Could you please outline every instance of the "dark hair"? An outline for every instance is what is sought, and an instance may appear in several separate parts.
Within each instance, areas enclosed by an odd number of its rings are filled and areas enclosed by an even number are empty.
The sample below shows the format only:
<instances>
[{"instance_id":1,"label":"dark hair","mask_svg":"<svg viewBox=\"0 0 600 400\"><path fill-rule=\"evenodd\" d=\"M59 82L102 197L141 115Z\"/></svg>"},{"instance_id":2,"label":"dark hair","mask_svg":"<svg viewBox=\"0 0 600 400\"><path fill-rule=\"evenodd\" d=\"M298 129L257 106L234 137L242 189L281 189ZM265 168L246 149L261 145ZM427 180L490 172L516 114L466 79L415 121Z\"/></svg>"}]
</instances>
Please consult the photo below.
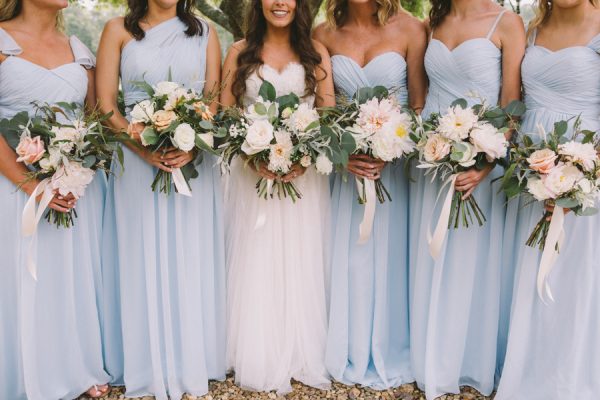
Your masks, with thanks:
<instances>
[{"instance_id":1,"label":"dark hair","mask_svg":"<svg viewBox=\"0 0 600 400\"><path fill-rule=\"evenodd\" d=\"M449 13L451 8L452 0L430 0L431 8L429 14L429 24L432 29L438 27L442 23L444 19Z\"/></svg>"},{"instance_id":2,"label":"dark hair","mask_svg":"<svg viewBox=\"0 0 600 400\"><path fill-rule=\"evenodd\" d=\"M145 36L144 30L140 27L139 22L146 14L148 10L148 0L127 0L129 12L126 14L124 22L125 28L136 40L142 40ZM190 36L203 35L204 28L202 24L195 14L194 2L191 0L179 0L177 4L177 17L187 26L186 35Z\"/></svg>"},{"instance_id":3,"label":"dark hair","mask_svg":"<svg viewBox=\"0 0 600 400\"><path fill-rule=\"evenodd\" d=\"M263 13L261 0L253 0L249 3L246 15L245 49L241 50L237 58L237 68L232 85L232 92L240 102L246 91L246 81L250 75L262 65L261 53L267 28L267 22ZM320 65L322 58L314 46L311 38L312 14L307 0L297 0L296 5L295 17L291 24L290 31L290 44L295 53L299 56L300 62L305 71L305 97L312 94L316 91L317 81L315 71Z\"/></svg>"}]
</instances>

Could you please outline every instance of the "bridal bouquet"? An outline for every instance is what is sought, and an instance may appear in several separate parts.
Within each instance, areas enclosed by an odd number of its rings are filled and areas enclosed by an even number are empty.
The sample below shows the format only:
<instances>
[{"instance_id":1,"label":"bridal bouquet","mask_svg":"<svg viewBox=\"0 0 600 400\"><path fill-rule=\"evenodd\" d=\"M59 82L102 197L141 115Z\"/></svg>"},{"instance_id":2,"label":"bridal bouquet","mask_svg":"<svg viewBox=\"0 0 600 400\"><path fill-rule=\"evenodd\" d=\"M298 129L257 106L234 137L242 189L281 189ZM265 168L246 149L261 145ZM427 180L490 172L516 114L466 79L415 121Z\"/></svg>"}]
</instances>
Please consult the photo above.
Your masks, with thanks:
<instances>
[{"instance_id":1,"label":"bridal bouquet","mask_svg":"<svg viewBox=\"0 0 600 400\"><path fill-rule=\"evenodd\" d=\"M34 233L42 213L47 207L56 192L63 196L72 195L76 199L82 197L98 170L109 171L113 152L117 152L119 163L124 159L116 143L117 137L105 134L102 124L110 115L86 114L79 105L67 103L59 103L55 105L36 105L35 117L29 117L28 112L21 112L9 120L0 121L0 129L10 146L14 148L18 156L17 161L25 164L31 171L22 184L32 180L41 180L31 196L24 211L23 226L24 235L28 236ZM65 213L49 209L45 216L47 221L59 227L67 228L73 225L77 214L74 208ZM42 195L38 211L35 211L36 197Z\"/></svg>"},{"instance_id":2,"label":"bridal bouquet","mask_svg":"<svg viewBox=\"0 0 600 400\"><path fill-rule=\"evenodd\" d=\"M298 164L306 168L314 164L318 174L329 175L334 167L332 155L336 148L333 131L320 125L318 111L306 103L301 103L299 98L294 94L276 97L275 89L271 83L264 81L259 91L259 96L255 102L244 109L234 107L224 110L219 116L219 127L215 136L222 140L220 161L223 170L227 171L233 159L238 156L243 158L246 164L252 164L257 170L261 164L266 165L267 169L280 177L290 172L293 165ZM284 182L279 179L272 180L261 177L256 184L257 194L264 199L271 198L276 194L278 198L289 196L294 202L303 196L293 181Z\"/></svg>"},{"instance_id":3,"label":"bridal bouquet","mask_svg":"<svg viewBox=\"0 0 600 400\"><path fill-rule=\"evenodd\" d=\"M150 98L136 104L131 111L131 124L142 123L145 127L140 136L142 146L149 148L153 152L165 152L173 148L188 152L196 149L214 154L213 121L213 116L208 107L209 102L192 89L186 89L177 83L169 81L164 81L152 86L144 82L135 83L146 91ZM189 180L197 177L198 173L194 162L190 162L180 169L176 168L170 173L162 170L158 171L151 186L153 191L157 191L170 195L173 183L177 192L187 196L191 196L191 189L189 185Z\"/></svg>"},{"instance_id":4,"label":"bridal bouquet","mask_svg":"<svg viewBox=\"0 0 600 400\"><path fill-rule=\"evenodd\" d=\"M503 179L502 186L509 198L522 194L531 198L533 202L541 202L545 205L554 206L554 212L547 211L543 214L526 242L527 246L543 249L538 286L541 295L545 278L558 252L563 236L564 210L569 210L578 216L589 216L597 213L596 205L600 195L600 159L597 153L596 132L580 130L580 120L574 122L574 132L571 138L567 138L568 122L562 121L555 123L553 131L547 134L540 125L538 137L542 140L534 140L532 135L520 134L520 140L512 146L510 164ZM548 289L547 294L552 297Z\"/></svg>"}]
</instances>

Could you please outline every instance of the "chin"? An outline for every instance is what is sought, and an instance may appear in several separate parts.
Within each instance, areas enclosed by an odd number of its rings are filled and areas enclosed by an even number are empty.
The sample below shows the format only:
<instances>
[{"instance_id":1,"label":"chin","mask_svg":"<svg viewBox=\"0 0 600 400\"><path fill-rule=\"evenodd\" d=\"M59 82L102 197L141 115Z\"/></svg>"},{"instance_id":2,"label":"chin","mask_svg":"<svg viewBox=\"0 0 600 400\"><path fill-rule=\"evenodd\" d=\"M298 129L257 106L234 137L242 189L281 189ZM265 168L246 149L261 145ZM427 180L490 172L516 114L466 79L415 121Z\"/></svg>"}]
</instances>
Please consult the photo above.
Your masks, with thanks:
<instances>
[{"instance_id":1,"label":"chin","mask_svg":"<svg viewBox=\"0 0 600 400\"><path fill-rule=\"evenodd\" d=\"M171 9L177 6L178 2L178 0L149 0L152 2L156 4L159 8L164 9Z\"/></svg>"}]
</instances>

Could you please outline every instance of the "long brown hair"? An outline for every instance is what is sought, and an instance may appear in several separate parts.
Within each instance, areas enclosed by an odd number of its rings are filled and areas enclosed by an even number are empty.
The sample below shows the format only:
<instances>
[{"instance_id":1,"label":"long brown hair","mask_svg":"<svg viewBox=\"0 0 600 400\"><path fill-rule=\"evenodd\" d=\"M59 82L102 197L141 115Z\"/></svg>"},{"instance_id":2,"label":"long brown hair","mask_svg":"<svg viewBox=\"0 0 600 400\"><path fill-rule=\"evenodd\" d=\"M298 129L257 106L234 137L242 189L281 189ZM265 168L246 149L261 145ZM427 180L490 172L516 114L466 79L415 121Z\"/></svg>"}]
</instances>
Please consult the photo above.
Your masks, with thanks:
<instances>
[{"instance_id":1,"label":"long brown hair","mask_svg":"<svg viewBox=\"0 0 600 400\"><path fill-rule=\"evenodd\" d=\"M429 14L429 22L431 29L438 27L442 23L444 18L448 15L451 9L452 0L430 0L431 8Z\"/></svg>"},{"instance_id":2,"label":"long brown hair","mask_svg":"<svg viewBox=\"0 0 600 400\"><path fill-rule=\"evenodd\" d=\"M538 5L536 9L536 13L534 19L532 19L528 26L527 37L528 35L528 39L538 27L542 25L547 21L551 14L552 10L552 5L550 1L546 0L537 0ZM600 0L590 0L590 3L596 8L600 8Z\"/></svg>"},{"instance_id":3,"label":"long brown hair","mask_svg":"<svg viewBox=\"0 0 600 400\"><path fill-rule=\"evenodd\" d=\"M16 17L21 13L22 7L22 0L0 0L0 22L7 21L12 19ZM56 23L56 27L62 31L64 27L64 22L61 10L57 13Z\"/></svg>"},{"instance_id":4,"label":"long brown hair","mask_svg":"<svg viewBox=\"0 0 600 400\"><path fill-rule=\"evenodd\" d=\"M148 10L148 0L128 0L128 12L125 17L124 24L127 31L137 40L141 40L145 37L145 33L139 24L142 18L144 18ZM204 28L202 24L195 14L195 8L193 0L179 0L176 7L177 13L177 17L187 26L186 35L190 36L203 35Z\"/></svg>"},{"instance_id":5,"label":"long brown hair","mask_svg":"<svg viewBox=\"0 0 600 400\"><path fill-rule=\"evenodd\" d=\"M251 0L246 13L245 34L246 47L239 54L237 58L237 68L232 85L232 92L236 98L242 99L246 91L246 79L262 65L261 53L264 43L264 39L267 29L267 22L263 12L261 0ZM297 0L295 15L290 27L290 43L293 50L298 56L305 71L305 97L312 94L316 91L317 81L315 70L321 65L321 57L315 48L311 39L312 17L310 6L307 0Z\"/></svg>"},{"instance_id":6,"label":"long brown hair","mask_svg":"<svg viewBox=\"0 0 600 400\"><path fill-rule=\"evenodd\" d=\"M327 0L326 7L326 17L328 22L332 27L337 28L341 26L346 22L348 11L348 0ZM383 26L387 23L392 16L396 15L399 11L403 9L399 0L376 0L377 8L376 16L379 24Z\"/></svg>"}]
</instances>

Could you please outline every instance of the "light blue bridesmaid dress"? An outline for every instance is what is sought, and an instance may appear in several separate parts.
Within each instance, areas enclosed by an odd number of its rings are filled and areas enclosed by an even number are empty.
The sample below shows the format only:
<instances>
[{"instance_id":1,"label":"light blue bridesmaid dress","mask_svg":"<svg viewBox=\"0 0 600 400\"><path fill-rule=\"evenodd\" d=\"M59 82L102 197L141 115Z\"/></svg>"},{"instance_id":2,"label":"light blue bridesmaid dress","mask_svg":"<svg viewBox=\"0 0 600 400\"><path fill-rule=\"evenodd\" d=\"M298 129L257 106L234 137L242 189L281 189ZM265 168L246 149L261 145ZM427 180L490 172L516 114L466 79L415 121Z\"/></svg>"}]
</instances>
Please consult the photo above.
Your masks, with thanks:
<instances>
[{"instance_id":1,"label":"light blue bridesmaid dress","mask_svg":"<svg viewBox=\"0 0 600 400\"><path fill-rule=\"evenodd\" d=\"M392 200L377 204L372 234L368 242L362 245L357 244L360 224L363 217L364 206L358 203L356 186L352 174L345 182L339 174L335 177L332 196L333 226L333 241L330 309L326 361L330 373L337 380L346 384L357 384L382 389L413 381L410 365L408 313L408 177L404 170L404 162L388 165L382 172L382 181L391 194ZM337 91L350 97L361 87L384 85L395 93L401 105L408 102L406 62L402 56L395 52L386 52L376 57L362 68L352 59L343 55L332 56L333 76Z\"/></svg>"},{"instance_id":2,"label":"light blue bridesmaid dress","mask_svg":"<svg viewBox=\"0 0 600 400\"><path fill-rule=\"evenodd\" d=\"M433 399L445 393L459 393L461 385L469 385L486 395L493 392L500 313L502 244L505 215L505 196L498 194L499 184L491 181L502 175L502 169L497 166L478 187L473 194L488 220L481 228L475 223L468 228L450 229L437 263L430 256L427 238L428 227L437 223L441 206L434 204L442 185L439 181L433 182L420 171L413 167L413 175L418 181L410 187L410 301L411 357L413 371L418 385L426 391L427 399ZM425 65L430 85L423 116L427 117L433 112L444 112L456 98L465 98L471 105L481 101L469 96L473 91L492 105L497 105L500 96L502 54L490 39L505 11L501 11L486 37L467 40L450 51L442 41L432 38L425 55Z\"/></svg>"},{"instance_id":3,"label":"light blue bridesmaid dress","mask_svg":"<svg viewBox=\"0 0 600 400\"><path fill-rule=\"evenodd\" d=\"M523 400L596 399L600 390L600 293L600 215L589 217L578 217L568 213L565 218L565 240L557 260L549 276L549 282L555 301L544 304L538 296L536 282L541 253L538 249L525 246L525 242L544 212L540 204L528 204L530 200L523 198L509 202L507 226L516 225L516 229L506 234L512 238L512 256L508 260L516 266L514 290L506 359L496 399L503 400ZM596 131L600 129L600 34L595 36L587 46L576 46L554 51L535 45L534 31L522 65L522 73L527 111L523 119L521 131L535 134L539 123L549 132L556 122L581 117L582 128Z\"/></svg>"},{"instance_id":4,"label":"light blue bridesmaid dress","mask_svg":"<svg viewBox=\"0 0 600 400\"><path fill-rule=\"evenodd\" d=\"M108 303L105 319L107 369L117 383L124 381L129 397L152 395L159 399L178 399L185 393L199 396L208 392L208 379L223 379L225 375L225 310L224 241L220 176L214 157L205 155L204 160L197 168L199 176L191 181L192 198L173 193L169 196L151 190L150 186L157 170L125 147L124 172L115 165L114 176L110 176L105 221L106 244L103 264ZM176 17L147 30L144 39L129 41L123 49L121 56L121 80L128 113L136 102L146 99L148 95L132 83L144 80L152 85L165 80L171 75L171 80L201 92L204 84L209 28L203 21L203 36L188 37L185 33L187 26Z\"/></svg>"},{"instance_id":5,"label":"light blue bridesmaid dress","mask_svg":"<svg viewBox=\"0 0 600 400\"><path fill-rule=\"evenodd\" d=\"M73 227L59 229L42 218L38 227L37 246L32 249L37 266L37 282L32 278L24 262L31 239L21 237L21 215L28 197L6 178L0 175L0 188L2 202L0 242L2 257L0 266L0 399L13 400L50 400L75 398L95 384L104 384L110 380L103 368L99 307L101 287L100 240L106 181L104 173L98 173L76 206L78 216ZM21 58L22 49L7 32L0 28L0 52L7 57L0 65L0 118L10 118L22 111L34 112L32 101L54 103L62 101L84 104L88 86L87 69L95 67L95 59L91 52L74 36L69 39L75 61L50 70Z\"/></svg>"}]
</instances>

